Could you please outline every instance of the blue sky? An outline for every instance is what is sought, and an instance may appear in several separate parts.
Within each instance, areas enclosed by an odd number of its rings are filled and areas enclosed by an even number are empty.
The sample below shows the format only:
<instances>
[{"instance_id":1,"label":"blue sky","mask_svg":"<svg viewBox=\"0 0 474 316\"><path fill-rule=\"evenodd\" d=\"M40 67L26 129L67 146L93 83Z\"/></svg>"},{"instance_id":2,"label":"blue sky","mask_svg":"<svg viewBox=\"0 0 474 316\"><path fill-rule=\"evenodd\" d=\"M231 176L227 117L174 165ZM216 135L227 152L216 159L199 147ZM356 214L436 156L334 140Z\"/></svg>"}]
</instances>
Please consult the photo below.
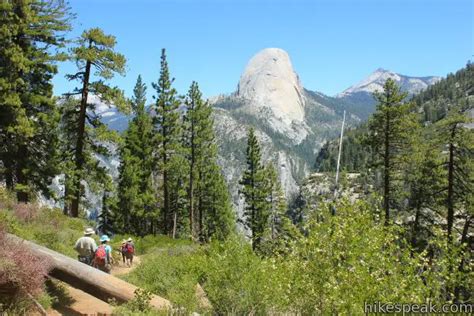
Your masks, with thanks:
<instances>
[{"instance_id":1,"label":"blue sky","mask_svg":"<svg viewBox=\"0 0 474 316\"><path fill-rule=\"evenodd\" d=\"M380 67L407 75L419 76L436 75L443 76L464 66L469 59L474 59L473 18L474 14L473 1L468 0L292 0L99 0L70 0L70 6L77 15L71 37L77 36L85 29L92 27L101 27L105 32L117 36L117 50L125 55L128 61L126 77L115 77L111 82L123 89L129 96L139 73L149 86L149 97L154 94L149 83L158 79L161 48L166 48L170 70L179 93L184 94L193 80L197 81L206 97L235 91L240 76L250 58L261 49L269 47L278 47L287 51L305 88L333 95L356 83ZM59 73L54 79L56 95L73 89L74 84L65 80L63 75L74 71L73 64L61 64Z\"/></svg>"}]
</instances>

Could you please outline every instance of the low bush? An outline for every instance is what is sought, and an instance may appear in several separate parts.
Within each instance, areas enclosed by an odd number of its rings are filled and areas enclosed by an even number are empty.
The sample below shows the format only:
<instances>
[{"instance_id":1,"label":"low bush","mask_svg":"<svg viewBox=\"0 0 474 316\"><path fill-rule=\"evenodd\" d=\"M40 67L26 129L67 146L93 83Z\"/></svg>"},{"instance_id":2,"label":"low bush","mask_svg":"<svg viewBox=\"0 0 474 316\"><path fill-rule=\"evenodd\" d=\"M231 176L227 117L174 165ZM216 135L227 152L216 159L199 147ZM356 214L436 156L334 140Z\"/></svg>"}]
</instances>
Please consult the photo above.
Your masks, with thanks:
<instances>
[{"instance_id":1,"label":"low bush","mask_svg":"<svg viewBox=\"0 0 474 316\"><path fill-rule=\"evenodd\" d=\"M186 246L181 246L181 251L173 248L167 249L162 248L144 257L141 265L125 278L127 281L141 286L147 290L169 299L174 305L182 307L190 311L199 311L199 304L195 295L195 289L199 280L201 259L203 255L202 251Z\"/></svg>"},{"instance_id":2,"label":"low bush","mask_svg":"<svg viewBox=\"0 0 474 316\"><path fill-rule=\"evenodd\" d=\"M45 278L51 267L51 263L44 259L36 256L24 245L20 242L8 238L4 227L0 225L0 245L2 245L2 255L0 259L0 302L8 308L14 306L18 307L23 302L31 295L44 300L43 286Z\"/></svg>"}]
</instances>

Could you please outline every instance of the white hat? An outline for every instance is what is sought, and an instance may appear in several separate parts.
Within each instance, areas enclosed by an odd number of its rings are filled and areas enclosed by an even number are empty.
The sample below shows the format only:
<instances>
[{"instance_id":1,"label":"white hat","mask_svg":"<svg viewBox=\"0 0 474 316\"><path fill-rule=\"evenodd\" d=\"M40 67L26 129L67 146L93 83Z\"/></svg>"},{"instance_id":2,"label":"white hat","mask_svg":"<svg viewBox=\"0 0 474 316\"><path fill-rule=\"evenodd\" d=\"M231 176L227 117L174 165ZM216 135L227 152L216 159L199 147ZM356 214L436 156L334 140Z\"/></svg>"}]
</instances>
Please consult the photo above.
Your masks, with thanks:
<instances>
[{"instance_id":1,"label":"white hat","mask_svg":"<svg viewBox=\"0 0 474 316\"><path fill-rule=\"evenodd\" d=\"M126 240L129 242L133 241L132 240L132 238L130 237Z\"/></svg>"},{"instance_id":2,"label":"white hat","mask_svg":"<svg viewBox=\"0 0 474 316\"><path fill-rule=\"evenodd\" d=\"M84 235L90 235L94 234L94 230L92 228L88 228L84 231Z\"/></svg>"}]
</instances>

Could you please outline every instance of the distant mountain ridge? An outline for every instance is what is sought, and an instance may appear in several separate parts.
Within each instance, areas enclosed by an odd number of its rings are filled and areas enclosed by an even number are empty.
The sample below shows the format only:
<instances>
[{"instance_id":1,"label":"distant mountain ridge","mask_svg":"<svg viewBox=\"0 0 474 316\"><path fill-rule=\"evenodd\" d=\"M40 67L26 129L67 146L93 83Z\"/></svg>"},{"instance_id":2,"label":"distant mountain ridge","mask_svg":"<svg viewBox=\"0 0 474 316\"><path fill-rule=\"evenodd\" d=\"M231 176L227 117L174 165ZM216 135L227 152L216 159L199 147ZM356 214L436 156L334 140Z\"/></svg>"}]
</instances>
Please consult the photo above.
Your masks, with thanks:
<instances>
[{"instance_id":1,"label":"distant mountain ridge","mask_svg":"<svg viewBox=\"0 0 474 316\"><path fill-rule=\"evenodd\" d=\"M388 78L392 79L405 91L409 92L409 94L415 94L425 89L429 86L441 80L441 77L433 76L419 77L415 77L403 75L382 68L378 68L366 78L345 90L337 95L338 98L347 97L355 93L362 92L373 93L377 91L383 91L383 85Z\"/></svg>"},{"instance_id":2,"label":"distant mountain ridge","mask_svg":"<svg viewBox=\"0 0 474 316\"><path fill-rule=\"evenodd\" d=\"M469 63L466 67L436 82L412 97L411 101L414 105L414 110L421 115L420 120L427 126L432 124L445 117L451 105L456 104L461 106L465 114L470 118L474 117L474 68L473 64ZM360 172L366 168L370 155L368 148L363 145L361 140L367 132L367 123L347 131L346 130L343 141L343 149L341 157L341 169L350 172ZM339 145L339 140L336 138L324 144L317 156L315 162L315 169L319 172L335 171ZM474 129L474 124L470 123L466 126Z\"/></svg>"},{"instance_id":3,"label":"distant mountain ridge","mask_svg":"<svg viewBox=\"0 0 474 316\"><path fill-rule=\"evenodd\" d=\"M406 91L410 96L418 93L441 80L441 77L434 76L416 77L399 74L392 71L381 68L378 68L367 77L356 84L346 89L335 96L336 98L352 105L364 120L375 110L375 101L372 96L374 92L383 90L383 85L388 78L392 79L401 87L402 91Z\"/></svg>"}]
</instances>

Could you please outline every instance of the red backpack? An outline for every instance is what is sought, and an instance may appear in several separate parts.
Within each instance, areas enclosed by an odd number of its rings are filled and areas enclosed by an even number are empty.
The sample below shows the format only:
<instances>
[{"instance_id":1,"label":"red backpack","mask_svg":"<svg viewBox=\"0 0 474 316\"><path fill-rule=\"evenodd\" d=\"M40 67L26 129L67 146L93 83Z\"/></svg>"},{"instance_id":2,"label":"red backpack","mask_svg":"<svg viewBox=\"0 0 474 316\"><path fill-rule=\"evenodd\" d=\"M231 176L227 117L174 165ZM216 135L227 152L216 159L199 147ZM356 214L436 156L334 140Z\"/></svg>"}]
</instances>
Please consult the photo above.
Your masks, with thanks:
<instances>
[{"instance_id":1,"label":"red backpack","mask_svg":"<svg viewBox=\"0 0 474 316\"><path fill-rule=\"evenodd\" d=\"M126 245L126 249L128 253L133 254L134 252L134 246L133 248L132 244L128 243Z\"/></svg>"},{"instance_id":2,"label":"red backpack","mask_svg":"<svg viewBox=\"0 0 474 316\"><path fill-rule=\"evenodd\" d=\"M102 245L98 247L95 253L95 264L98 266L105 266L106 262L107 253L106 252L105 246Z\"/></svg>"}]
</instances>

